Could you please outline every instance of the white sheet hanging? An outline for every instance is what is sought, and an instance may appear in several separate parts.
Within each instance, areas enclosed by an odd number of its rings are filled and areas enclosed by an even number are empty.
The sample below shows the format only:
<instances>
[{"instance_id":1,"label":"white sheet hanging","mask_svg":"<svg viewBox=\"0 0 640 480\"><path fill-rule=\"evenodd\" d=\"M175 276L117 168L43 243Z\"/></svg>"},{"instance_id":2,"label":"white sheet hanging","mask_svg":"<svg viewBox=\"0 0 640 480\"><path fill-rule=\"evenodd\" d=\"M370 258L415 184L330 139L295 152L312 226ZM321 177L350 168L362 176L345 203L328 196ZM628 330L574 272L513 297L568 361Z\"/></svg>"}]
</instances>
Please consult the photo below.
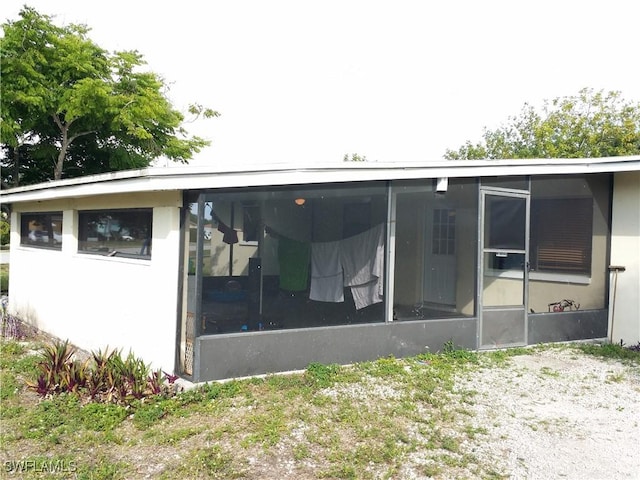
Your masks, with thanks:
<instances>
[{"instance_id":1,"label":"white sheet hanging","mask_svg":"<svg viewBox=\"0 0 640 480\"><path fill-rule=\"evenodd\" d=\"M343 285L344 287L343 272L339 256L340 241L332 242L312 243L311 250L311 274L310 299L313 300L327 302L344 302L344 296Z\"/></svg>"},{"instance_id":2,"label":"white sheet hanging","mask_svg":"<svg viewBox=\"0 0 640 480\"><path fill-rule=\"evenodd\" d=\"M340 261L344 274L344 286L350 286L356 309L360 309L376 303L382 302L384 289L384 225L380 224L358 235L342 240L339 247Z\"/></svg>"}]
</instances>

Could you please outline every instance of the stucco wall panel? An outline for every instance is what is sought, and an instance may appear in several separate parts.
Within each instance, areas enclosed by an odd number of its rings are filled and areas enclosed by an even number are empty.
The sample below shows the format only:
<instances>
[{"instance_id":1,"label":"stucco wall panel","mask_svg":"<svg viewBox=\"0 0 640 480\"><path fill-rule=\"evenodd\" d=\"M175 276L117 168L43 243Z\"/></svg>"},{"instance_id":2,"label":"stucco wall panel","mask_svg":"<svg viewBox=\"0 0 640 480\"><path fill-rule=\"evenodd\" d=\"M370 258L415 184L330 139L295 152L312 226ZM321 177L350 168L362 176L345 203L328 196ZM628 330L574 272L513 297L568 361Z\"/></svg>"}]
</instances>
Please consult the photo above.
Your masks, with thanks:
<instances>
[{"instance_id":1,"label":"stucco wall panel","mask_svg":"<svg viewBox=\"0 0 640 480\"><path fill-rule=\"evenodd\" d=\"M88 350L111 348L121 348L126 355L131 350L135 355L143 358L154 367L172 371L174 367L179 255L179 207L165 206L153 208L152 260L118 258L76 253L73 241L66 243L69 238L75 239L77 212L65 209L63 251L56 251L20 246L19 223L18 214L14 212L11 253L10 307L13 312L39 328ZM108 199L104 199L99 208L112 208Z\"/></svg>"},{"instance_id":2,"label":"stucco wall panel","mask_svg":"<svg viewBox=\"0 0 640 480\"><path fill-rule=\"evenodd\" d=\"M109 208L111 209L130 208L148 208L160 206L168 206L177 207L181 206L182 201L180 193L176 191L164 191L162 192L139 192L134 195L128 194L120 194L105 196L91 196L75 198L68 198L52 200L45 202L27 202L16 204L13 209L17 212L31 212L65 210L89 210Z\"/></svg>"},{"instance_id":3,"label":"stucco wall panel","mask_svg":"<svg viewBox=\"0 0 640 480\"><path fill-rule=\"evenodd\" d=\"M626 270L618 274L617 285L615 292L615 306L613 296L615 277L612 273L610 305L610 324L609 335L615 343L621 340L630 345L640 342L640 172L627 172L614 175L614 189L612 213L611 265L624 266ZM613 331L610 330L613 322Z\"/></svg>"}]
</instances>

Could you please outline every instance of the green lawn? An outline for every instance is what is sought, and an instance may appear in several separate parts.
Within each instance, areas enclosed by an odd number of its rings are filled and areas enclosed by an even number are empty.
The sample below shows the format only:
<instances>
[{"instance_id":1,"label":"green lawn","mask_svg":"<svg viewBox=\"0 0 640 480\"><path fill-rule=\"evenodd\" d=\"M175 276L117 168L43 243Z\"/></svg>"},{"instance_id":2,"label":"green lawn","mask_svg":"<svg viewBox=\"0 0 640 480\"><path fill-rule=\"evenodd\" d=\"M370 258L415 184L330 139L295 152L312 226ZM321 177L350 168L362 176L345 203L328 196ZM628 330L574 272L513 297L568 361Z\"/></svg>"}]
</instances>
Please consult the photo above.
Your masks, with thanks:
<instances>
[{"instance_id":1,"label":"green lawn","mask_svg":"<svg viewBox=\"0 0 640 480\"><path fill-rule=\"evenodd\" d=\"M78 479L183 478L292 478L339 478L346 479L401 478L403 468L415 453L426 454L430 461L414 466L420 477L451 478L507 478L486 459L477 458L469 444L482 440L485 430L472 426L470 409L476 393L455 388L453 377L485 368L503 368L514 355L530 354L536 349L516 349L491 353L467 352L444 345L442 353L421 355L405 359L388 358L347 366L312 364L302 373L211 383L171 397L135 402L129 407L103 403L91 403L71 393L42 399L25 386L25 381L34 381L38 361L37 342L2 342L0 357L0 406L1 418L0 459L5 470L27 467L18 478L67 478L64 474ZM621 355L622 349L614 346L604 353L608 356ZM630 360L640 364L640 353L633 353Z\"/></svg>"}]
</instances>

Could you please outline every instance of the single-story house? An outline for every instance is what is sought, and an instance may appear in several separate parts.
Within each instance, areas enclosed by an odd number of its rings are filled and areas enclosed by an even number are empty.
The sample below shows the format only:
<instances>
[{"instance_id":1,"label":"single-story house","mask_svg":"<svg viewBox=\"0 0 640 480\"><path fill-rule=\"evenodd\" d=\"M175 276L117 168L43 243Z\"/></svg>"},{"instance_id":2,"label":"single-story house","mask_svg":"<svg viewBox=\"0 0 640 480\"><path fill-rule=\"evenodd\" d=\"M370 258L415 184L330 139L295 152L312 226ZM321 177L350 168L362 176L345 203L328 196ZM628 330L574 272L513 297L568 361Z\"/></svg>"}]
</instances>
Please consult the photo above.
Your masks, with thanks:
<instances>
[{"instance_id":1,"label":"single-story house","mask_svg":"<svg viewBox=\"0 0 640 480\"><path fill-rule=\"evenodd\" d=\"M598 339L634 344L640 341L640 155L614 158L380 163L352 162L310 167L283 166L191 167L154 168L96 175L4 190L0 199L11 210L10 309L23 320L86 349L120 348L134 353L153 365L196 382L299 369L313 362L345 364L389 355L404 356L442 349L448 341L461 348L482 350L547 342Z\"/></svg>"}]
</instances>

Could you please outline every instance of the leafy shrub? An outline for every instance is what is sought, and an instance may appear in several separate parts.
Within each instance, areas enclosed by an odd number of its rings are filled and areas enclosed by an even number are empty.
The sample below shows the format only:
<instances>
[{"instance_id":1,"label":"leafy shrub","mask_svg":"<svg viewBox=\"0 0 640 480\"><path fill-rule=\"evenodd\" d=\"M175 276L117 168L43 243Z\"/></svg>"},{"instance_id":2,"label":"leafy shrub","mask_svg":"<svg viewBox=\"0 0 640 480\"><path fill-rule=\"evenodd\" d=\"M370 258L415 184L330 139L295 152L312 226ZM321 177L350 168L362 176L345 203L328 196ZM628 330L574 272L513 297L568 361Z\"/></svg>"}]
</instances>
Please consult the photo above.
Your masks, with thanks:
<instances>
[{"instance_id":1,"label":"leafy shrub","mask_svg":"<svg viewBox=\"0 0 640 480\"><path fill-rule=\"evenodd\" d=\"M92 401L130 405L134 401L150 396L174 394L176 389L174 376L168 380L161 370L152 372L142 359L135 357L131 351L125 358L119 350L105 351L100 350L93 352L90 358L85 361L74 359L76 351L67 341L45 345L38 366L39 373L34 382L27 385L42 396L66 392L87 395Z\"/></svg>"},{"instance_id":2,"label":"leafy shrub","mask_svg":"<svg viewBox=\"0 0 640 480\"><path fill-rule=\"evenodd\" d=\"M29 384L29 387L36 391L39 395L44 396L54 393L69 392L76 392L81 388L85 387L87 381L86 364L74 359L75 349L66 342L57 342L47 345L43 348L42 359L38 365L40 372L35 383Z\"/></svg>"}]
</instances>

